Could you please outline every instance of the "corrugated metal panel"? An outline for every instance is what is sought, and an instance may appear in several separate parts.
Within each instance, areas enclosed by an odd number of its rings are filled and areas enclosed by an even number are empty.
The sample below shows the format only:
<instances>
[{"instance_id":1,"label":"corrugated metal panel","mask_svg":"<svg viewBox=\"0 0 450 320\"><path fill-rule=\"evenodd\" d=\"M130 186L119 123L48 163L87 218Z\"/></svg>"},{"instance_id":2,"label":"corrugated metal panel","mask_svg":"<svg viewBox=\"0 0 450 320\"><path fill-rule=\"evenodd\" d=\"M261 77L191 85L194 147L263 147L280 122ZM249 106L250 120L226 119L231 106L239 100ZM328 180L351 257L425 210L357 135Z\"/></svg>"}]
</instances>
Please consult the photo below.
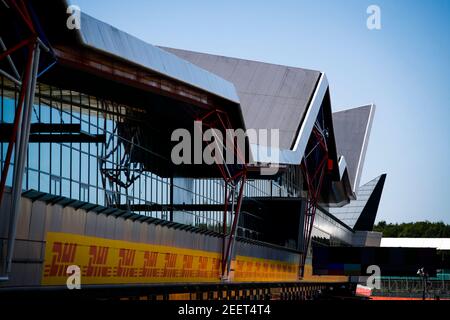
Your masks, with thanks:
<instances>
[{"instance_id":1,"label":"corrugated metal panel","mask_svg":"<svg viewBox=\"0 0 450 320\"><path fill-rule=\"evenodd\" d=\"M171 247L175 246L175 234L173 233L177 232L173 229L168 228L166 227L162 227L162 230L164 230L165 236L166 245Z\"/></svg>"},{"instance_id":2,"label":"corrugated metal panel","mask_svg":"<svg viewBox=\"0 0 450 320\"><path fill-rule=\"evenodd\" d=\"M31 212L29 230L29 239L33 240L42 241L45 237L45 225L46 211L47 209L45 203L39 202L34 202L31 208ZM23 203L23 201L20 202Z\"/></svg>"},{"instance_id":3,"label":"corrugated metal panel","mask_svg":"<svg viewBox=\"0 0 450 320\"><path fill-rule=\"evenodd\" d=\"M82 210L76 210L69 207L63 208L62 217L62 225L61 232L65 232L77 234L83 234L85 230L86 218L86 213Z\"/></svg>"},{"instance_id":4,"label":"corrugated metal panel","mask_svg":"<svg viewBox=\"0 0 450 320\"><path fill-rule=\"evenodd\" d=\"M6 239L8 234L8 232L11 208L10 209L11 201L11 193L8 191L4 193L3 197L3 201L1 202L0 213L0 237Z\"/></svg>"},{"instance_id":5,"label":"corrugated metal panel","mask_svg":"<svg viewBox=\"0 0 450 320\"><path fill-rule=\"evenodd\" d=\"M57 232L62 232L62 228L63 208L60 206L54 206L53 208L48 211L52 211L51 212L48 218L50 219L49 228L47 229L48 231Z\"/></svg>"},{"instance_id":6,"label":"corrugated metal panel","mask_svg":"<svg viewBox=\"0 0 450 320\"><path fill-rule=\"evenodd\" d=\"M30 222L31 218L31 213L32 203L31 201L27 199L23 199L20 203L20 211L19 218L17 226L17 231L16 238L19 239L27 239L29 236L30 228L31 226L34 232L36 228L36 219L33 219L32 227ZM42 221L38 221L41 227L45 227L45 224L42 224Z\"/></svg>"},{"instance_id":7,"label":"corrugated metal panel","mask_svg":"<svg viewBox=\"0 0 450 320\"><path fill-rule=\"evenodd\" d=\"M125 220L120 218L116 218L114 222L115 225L120 224L122 224L124 227L124 233L121 238L114 238L118 240L132 241L133 237L132 232L133 234L133 221L129 220Z\"/></svg>"},{"instance_id":8,"label":"corrugated metal panel","mask_svg":"<svg viewBox=\"0 0 450 320\"><path fill-rule=\"evenodd\" d=\"M30 265L27 271L29 275L29 282L30 286L36 286L41 284L41 278L43 271L43 264L30 264Z\"/></svg>"},{"instance_id":9,"label":"corrugated metal panel","mask_svg":"<svg viewBox=\"0 0 450 320\"><path fill-rule=\"evenodd\" d=\"M208 71L202 69L195 65L159 48L149 44L127 33L117 29L110 25L100 21L82 12L81 15L81 28L79 31L80 37L84 45L85 45L129 61L153 71L201 89L236 103L239 103L239 99L233 84Z\"/></svg>"},{"instance_id":10,"label":"corrugated metal panel","mask_svg":"<svg viewBox=\"0 0 450 320\"><path fill-rule=\"evenodd\" d=\"M185 236L185 231L177 230L174 241L174 246L179 247L181 247L185 242L186 238L185 240L186 234Z\"/></svg>"},{"instance_id":11,"label":"corrugated metal panel","mask_svg":"<svg viewBox=\"0 0 450 320\"><path fill-rule=\"evenodd\" d=\"M141 242L146 243L148 241L149 225L146 223L140 223L139 234L139 242Z\"/></svg>"},{"instance_id":12,"label":"corrugated metal panel","mask_svg":"<svg viewBox=\"0 0 450 320\"><path fill-rule=\"evenodd\" d=\"M12 271L9 277L9 281L7 282L8 286L13 286L26 284L28 282L25 282L29 279L28 275L29 267L27 264L19 263L14 263L13 261L12 267Z\"/></svg>"},{"instance_id":13,"label":"corrugated metal panel","mask_svg":"<svg viewBox=\"0 0 450 320\"><path fill-rule=\"evenodd\" d=\"M163 229L160 225L156 225L154 231L155 236L152 240L154 241L152 243L159 245L164 245L167 240L165 237L164 229L167 229L165 228ZM159 236L156 236L157 235Z\"/></svg>"},{"instance_id":14,"label":"corrugated metal panel","mask_svg":"<svg viewBox=\"0 0 450 320\"><path fill-rule=\"evenodd\" d=\"M147 243L151 243L158 244L157 239L159 238L156 235L156 227L158 227L152 224L149 224L148 226Z\"/></svg>"},{"instance_id":15,"label":"corrugated metal panel","mask_svg":"<svg viewBox=\"0 0 450 320\"><path fill-rule=\"evenodd\" d=\"M20 239L16 242L15 259L22 259L32 260L25 263L14 263L11 278L9 285L36 285L40 284L42 273L42 265L39 261L44 258L44 241L29 239L32 233L36 239L44 238L45 232L51 231L56 232L64 232L110 239L157 244L181 248L201 250L220 253L223 239L194 232L190 232L159 225L158 226L106 215L68 207L63 208L58 205L52 205L38 200L33 202L31 215L32 225L30 235L24 240ZM298 262L299 257L298 253L267 246L241 242L237 241L236 246L236 254L251 257L289 262ZM30 200L26 199L22 200L26 202Z\"/></svg>"},{"instance_id":16,"label":"corrugated metal panel","mask_svg":"<svg viewBox=\"0 0 450 320\"><path fill-rule=\"evenodd\" d=\"M18 259L22 260L27 258L29 253L29 241L25 241L20 239L16 239L15 245L14 247L13 260L18 260Z\"/></svg>"},{"instance_id":17,"label":"corrugated metal panel","mask_svg":"<svg viewBox=\"0 0 450 320\"><path fill-rule=\"evenodd\" d=\"M106 226L105 233L105 237L110 239L114 239L116 223L118 219L112 216L108 216L106 220Z\"/></svg>"},{"instance_id":18,"label":"corrugated metal panel","mask_svg":"<svg viewBox=\"0 0 450 320\"><path fill-rule=\"evenodd\" d=\"M37 241L35 242L29 242L28 253L26 254L28 254L27 258L32 260L36 260L36 261L44 259L44 251L45 245L43 241Z\"/></svg>"},{"instance_id":19,"label":"corrugated metal panel","mask_svg":"<svg viewBox=\"0 0 450 320\"><path fill-rule=\"evenodd\" d=\"M107 216L101 214L99 215L95 215L97 216L97 220L95 228L95 236L100 237L106 237L106 232Z\"/></svg>"},{"instance_id":20,"label":"corrugated metal panel","mask_svg":"<svg viewBox=\"0 0 450 320\"><path fill-rule=\"evenodd\" d=\"M97 216L98 215L92 214L88 214L86 217L85 231L85 235L88 236L95 236L96 232Z\"/></svg>"}]
</instances>

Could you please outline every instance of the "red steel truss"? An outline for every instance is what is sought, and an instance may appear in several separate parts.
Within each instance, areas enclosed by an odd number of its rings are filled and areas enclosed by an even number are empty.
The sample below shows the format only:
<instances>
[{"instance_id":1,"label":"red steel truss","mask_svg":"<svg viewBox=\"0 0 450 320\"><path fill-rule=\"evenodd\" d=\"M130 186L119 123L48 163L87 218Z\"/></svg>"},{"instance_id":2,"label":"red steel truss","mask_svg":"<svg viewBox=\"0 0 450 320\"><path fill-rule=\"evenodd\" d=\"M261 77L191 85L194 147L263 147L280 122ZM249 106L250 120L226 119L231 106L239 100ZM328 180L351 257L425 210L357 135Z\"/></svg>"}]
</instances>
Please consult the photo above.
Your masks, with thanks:
<instances>
[{"instance_id":1,"label":"red steel truss","mask_svg":"<svg viewBox=\"0 0 450 320\"><path fill-rule=\"evenodd\" d=\"M319 201L322 185L328 166L328 150L325 135L315 126L313 129L311 137L316 141L314 148L317 148L315 155L319 154L319 158L311 159L313 158L313 154L308 155L303 158L302 166L307 187L308 198L306 204L303 229L303 235L302 252L300 260L300 266L299 275L301 279L304 275L304 269L309 246L311 239L311 235L318 202Z\"/></svg>"},{"instance_id":2,"label":"red steel truss","mask_svg":"<svg viewBox=\"0 0 450 320\"><path fill-rule=\"evenodd\" d=\"M232 140L233 152L238 161L238 164L227 164L224 157L216 162L224 181L224 196L223 227L222 259L221 263L222 279L227 281L230 271L232 258L237 231L243 196L247 173L247 168L244 156L236 143ZM216 109L209 112L197 121L202 121L202 124L210 128L219 128L225 131L233 128L226 112ZM227 234L227 214L229 210L233 216L230 230ZM225 133L226 141L229 142L231 138ZM216 140L217 143L221 142ZM233 170L230 169L231 165ZM222 144L220 147L224 147Z\"/></svg>"},{"instance_id":3,"label":"red steel truss","mask_svg":"<svg viewBox=\"0 0 450 320\"><path fill-rule=\"evenodd\" d=\"M33 59L33 41L35 39L28 39L25 41L28 49L28 55L26 63L26 67L19 95L18 103L14 119L13 130L9 140L8 147L5 159L5 163L2 172L1 176L0 189L0 205L1 205L6 182L12 155L12 152L17 139L17 134L19 126L19 122L22 115L22 111L26 94L31 76L31 72ZM16 49L17 50L23 46L15 46ZM8 56L6 55L0 57L0 61L4 57ZM15 50L10 50L10 54L14 52Z\"/></svg>"},{"instance_id":4,"label":"red steel truss","mask_svg":"<svg viewBox=\"0 0 450 320\"><path fill-rule=\"evenodd\" d=\"M10 274L16 234L16 228L18 221L23 174L29 139L31 119L31 112L33 105L36 83L38 75L40 58L40 48L48 52L51 50L39 39L43 35L39 33L32 18L32 14L29 9L25 0L3 0L0 5L11 11L9 13L18 17L18 23L22 23L25 27L25 32L22 39L18 39L16 44L13 45L8 49L0 36L1 49L0 54L0 61L7 59L14 76L1 69L1 74L12 81L20 87L20 91L14 119L13 127L9 141L4 166L2 170L0 184L0 206L1 206L12 155L13 149L15 150L15 161L12 188L12 197L10 223L8 231L8 241L5 259L2 268L5 274ZM20 76L15 65L12 55L23 49L27 50L25 61L21 61L23 68L22 76ZM23 56L21 54L17 54L15 58Z\"/></svg>"},{"instance_id":5,"label":"red steel truss","mask_svg":"<svg viewBox=\"0 0 450 320\"><path fill-rule=\"evenodd\" d=\"M13 129L8 146L7 153L5 159L5 164L2 171L0 183L0 205L1 205L6 182L12 155L12 152L17 139L20 119L21 119L24 102L31 78L34 48L38 40L38 36L29 12L23 0L5 0L5 4L18 15L26 26L30 34L27 38L21 40L10 48L1 53L0 54L0 61L7 58L13 64L11 57L11 55L15 53L22 48L26 47L28 51L27 58L24 64L25 66L24 73L21 79L16 79L21 85L18 102L14 119Z\"/></svg>"}]
</instances>

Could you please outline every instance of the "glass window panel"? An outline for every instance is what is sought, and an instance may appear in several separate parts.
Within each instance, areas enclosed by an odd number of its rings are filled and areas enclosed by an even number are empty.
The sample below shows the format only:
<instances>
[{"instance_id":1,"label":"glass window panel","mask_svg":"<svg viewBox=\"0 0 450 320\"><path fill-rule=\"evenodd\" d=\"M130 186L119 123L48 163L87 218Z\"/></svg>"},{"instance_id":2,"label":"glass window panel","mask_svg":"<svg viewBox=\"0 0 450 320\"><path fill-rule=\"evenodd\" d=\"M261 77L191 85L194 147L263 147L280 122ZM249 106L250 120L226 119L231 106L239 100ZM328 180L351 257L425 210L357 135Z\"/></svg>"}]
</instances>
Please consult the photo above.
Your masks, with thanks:
<instances>
[{"instance_id":1,"label":"glass window panel","mask_svg":"<svg viewBox=\"0 0 450 320\"><path fill-rule=\"evenodd\" d=\"M103 134L104 130L104 118L101 116L99 116L98 121L98 134Z\"/></svg>"},{"instance_id":2,"label":"glass window panel","mask_svg":"<svg viewBox=\"0 0 450 320\"><path fill-rule=\"evenodd\" d=\"M61 123L61 115L59 110L55 108L51 108L51 122L57 124Z\"/></svg>"},{"instance_id":3,"label":"glass window panel","mask_svg":"<svg viewBox=\"0 0 450 320\"><path fill-rule=\"evenodd\" d=\"M97 193L98 199L97 203L100 205L104 206L105 204L105 194L104 190L99 188L98 190L97 188Z\"/></svg>"},{"instance_id":4,"label":"glass window panel","mask_svg":"<svg viewBox=\"0 0 450 320\"><path fill-rule=\"evenodd\" d=\"M70 148L66 146L62 146L62 174L61 172L62 177L69 178L70 178L70 158L71 152Z\"/></svg>"},{"instance_id":5,"label":"glass window panel","mask_svg":"<svg viewBox=\"0 0 450 320\"><path fill-rule=\"evenodd\" d=\"M27 190L27 179L26 172L25 170L24 176L22 182L22 190Z\"/></svg>"},{"instance_id":6,"label":"glass window panel","mask_svg":"<svg viewBox=\"0 0 450 320\"><path fill-rule=\"evenodd\" d=\"M89 113L89 119L88 117L89 125L89 133L94 134L96 134L97 116L97 111L95 110L90 110ZM92 100L91 103L92 105Z\"/></svg>"},{"instance_id":7,"label":"glass window panel","mask_svg":"<svg viewBox=\"0 0 450 320\"><path fill-rule=\"evenodd\" d=\"M90 144L89 147L89 154L95 156L97 156L98 148L97 144Z\"/></svg>"},{"instance_id":8,"label":"glass window panel","mask_svg":"<svg viewBox=\"0 0 450 320\"><path fill-rule=\"evenodd\" d=\"M83 183L88 184L89 171L88 170L89 163L88 158L89 158L87 154L83 153L81 153L81 180L79 180Z\"/></svg>"},{"instance_id":9,"label":"glass window panel","mask_svg":"<svg viewBox=\"0 0 450 320\"><path fill-rule=\"evenodd\" d=\"M30 143L28 149L28 164L30 168L37 170L39 169L39 144L35 143Z\"/></svg>"},{"instance_id":10,"label":"glass window panel","mask_svg":"<svg viewBox=\"0 0 450 320\"><path fill-rule=\"evenodd\" d=\"M76 106L72 106L72 123L80 123L80 108Z\"/></svg>"},{"instance_id":11,"label":"glass window panel","mask_svg":"<svg viewBox=\"0 0 450 320\"><path fill-rule=\"evenodd\" d=\"M50 107L44 104L41 104L40 109L39 118L41 123L50 123Z\"/></svg>"},{"instance_id":12,"label":"glass window panel","mask_svg":"<svg viewBox=\"0 0 450 320\"><path fill-rule=\"evenodd\" d=\"M50 160L49 162L50 156L50 144L48 143L41 143L40 146L40 171L47 173L50 173Z\"/></svg>"},{"instance_id":13,"label":"glass window panel","mask_svg":"<svg viewBox=\"0 0 450 320\"><path fill-rule=\"evenodd\" d=\"M81 180L80 179L80 166L79 168L80 162L80 155L79 151L72 149L72 153L71 151L72 157L71 159L72 163L72 180L77 181Z\"/></svg>"},{"instance_id":14,"label":"glass window panel","mask_svg":"<svg viewBox=\"0 0 450 320\"><path fill-rule=\"evenodd\" d=\"M81 201L88 202L89 200L89 188L86 184L82 183L84 184L80 184L80 199Z\"/></svg>"},{"instance_id":15,"label":"glass window panel","mask_svg":"<svg viewBox=\"0 0 450 320\"><path fill-rule=\"evenodd\" d=\"M59 176L61 175L61 171L60 167L61 163L61 147L60 145L56 143L52 143L51 146L51 157L52 155L51 162L51 172L53 175L57 175Z\"/></svg>"},{"instance_id":16,"label":"glass window panel","mask_svg":"<svg viewBox=\"0 0 450 320\"><path fill-rule=\"evenodd\" d=\"M49 174L44 173L40 172L39 177L40 188L39 188L41 192L45 192L49 193L50 191L50 178Z\"/></svg>"},{"instance_id":17,"label":"glass window panel","mask_svg":"<svg viewBox=\"0 0 450 320\"><path fill-rule=\"evenodd\" d=\"M92 203L97 203L97 195L96 188L93 187L89 187L89 202Z\"/></svg>"},{"instance_id":18,"label":"glass window panel","mask_svg":"<svg viewBox=\"0 0 450 320\"><path fill-rule=\"evenodd\" d=\"M63 109L62 114L62 122L67 124L71 122L71 117L70 113Z\"/></svg>"},{"instance_id":19,"label":"glass window panel","mask_svg":"<svg viewBox=\"0 0 450 320\"><path fill-rule=\"evenodd\" d=\"M50 178L50 193L54 195L60 195L61 182L61 178L59 176L51 175Z\"/></svg>"},{"instance_id":20,"label":"glass window panel","mask_svg":"<svg viewBox=\"0 0 450 320\"><path fill-rule=\"evenodd\" d=\"M94 185L95 186L97 182L97 172L98 172L97 168L98 162L96 157L90 156L89 159L89 177L90 185Z\"/></svg>"},{"instance_id":21,"label":"glass window panel","mask_svg":"<svg viewBox=\"0 0 450 320\"><path fill-rule=\"evenodd\" d=\"M81 151L88 153L89 151L89 144L87 143L82 143L80 144L81 146Z\"/></svg>"},{"instance_id":22,"label":"glass window panel","mask_svg":"<svg viewBox=\"0 0 450 320\"><path fill-rule=\"evenodd\" d=\"M64 179L64 177L61 182L61 196L63 196L69 198L71 197L70 192L70 181L68 179Z\"/></svg>"},{"instance_id":23,"label":"glass window panel","mask_svg":"<svg viewBox=\"0 0 450 320\"><path fill-rule=\"evenodd\" d=\"M80 188L78 183L74 182L71 183L72 189L72 191L71 198L77 200L81 199L79 197L79 188Z\"/></svg>"},{"instance_id":24,"label":"glass window panel","mask_svg":"<svg viewBox=\"0 0 450 320\"><path fill-rule=\"evenodd\" d=\"M30 169L28 171L28 189L39 190L39 177L38 172Z\"/></svg>"},{"instance_id":25,"label":"glass window panel","mask_svg":"<svg viewBox=\"0 0 450 320\"><path fill-rule=\"evenodd\" d=\"M97 178L98 179L97 183L99 187L103 187L104 186L103 183L103 177L100 171L103 167L104 169L104 164L101 168L101 164L97 161L97 167L98 171Z\"/></svg>"},{"instance_id":26,"label":"glass window panel","mask_svg":"<svg viewBox=\"0 0 450 320\"><path fill-rule=\"evenodd\" d=\"M89 116L87 108L82 111L81 118L81 130L87 132L89 132Z\"/></svg>"},{"instance_id":27,"label":"glass window panel","mask_svg":"<svg viewBox=\"0 0 450 320\"><path fill-rule=\"evenodd\" d=\"M15 104L14 100L6 97L4 97L3 102L3 122L9 123L13 123L14 122L15 112Z\"/></svg>"},{"instance_id":28,"label":"glass window panel","mask_svg":"<svg viewBox=\"0 0 450 320\"><path fill-rule=\"evenodd\" d=\"M12 181L14 168L14 164L11 162L7 177L6 181L6 185L8 186L12 186Z\"/></svg>"},{"instance_id":29,"label":"glass window panel","mask_svg":"<svg viewBox=\"0 0 450 320\"><path fill-rule=\"evenodd\" d=\"M39 105L34 105L33 107L33 111L31 117L31 123L35 123L40 122L39 115Z\"/></svg>"}]
</instances>

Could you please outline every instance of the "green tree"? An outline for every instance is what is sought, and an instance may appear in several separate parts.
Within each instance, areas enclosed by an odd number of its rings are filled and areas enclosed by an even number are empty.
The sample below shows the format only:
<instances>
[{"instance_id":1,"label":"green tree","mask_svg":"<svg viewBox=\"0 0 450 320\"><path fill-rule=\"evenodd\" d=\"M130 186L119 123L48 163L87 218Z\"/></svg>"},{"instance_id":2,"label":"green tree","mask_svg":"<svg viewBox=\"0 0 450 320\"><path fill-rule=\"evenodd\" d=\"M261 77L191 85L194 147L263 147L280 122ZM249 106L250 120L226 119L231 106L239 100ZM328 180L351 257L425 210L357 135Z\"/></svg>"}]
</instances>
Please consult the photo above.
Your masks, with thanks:
<instances>
[{"instance_id":1,"label":"green tree","mask_svg":"<svg viewBox=\"0 0 450 320\"><path fill-rule=\"evenodd\" d=\"M384 237L404 237L427 238L441 238L450 237L450 225L447 225L442 222L436 222L422 221L410 223L402 223L398 224L386 223L386 221L381 221L375 225L373 230L378 232L382 232Z\"/></svg>"}]
</instances>

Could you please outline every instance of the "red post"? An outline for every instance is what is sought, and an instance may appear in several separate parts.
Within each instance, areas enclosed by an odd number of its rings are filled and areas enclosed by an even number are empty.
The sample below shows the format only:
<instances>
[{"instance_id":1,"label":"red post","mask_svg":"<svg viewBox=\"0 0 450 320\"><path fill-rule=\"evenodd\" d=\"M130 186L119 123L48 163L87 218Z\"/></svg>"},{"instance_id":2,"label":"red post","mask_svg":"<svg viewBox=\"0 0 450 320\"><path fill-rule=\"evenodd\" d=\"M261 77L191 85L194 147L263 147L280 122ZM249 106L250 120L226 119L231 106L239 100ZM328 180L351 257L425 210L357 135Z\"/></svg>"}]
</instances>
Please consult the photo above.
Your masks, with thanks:
<instances>
[{"instance_id":1,"label":"red post","mask_svg":"<svg viewBox=\"0 0 450 320\"><path fill-rule=\"evenodd\" d=\"M13 148L16 142L18 129L23 107L24 100L30 79L31 74L33 49L33 44L29 44L28 49L27 65L26 66L24 79L23 79L17 107L14 120L13 128L8 146L4 167L2 171L0 185L0 207L2 202L5 186L11 160Z\"/></svg>"},{"instance_id":2,"label":"red post","mask_svg":"<svg viewBox=\"0 0 450 320\"><path fill-rule=\"evenodd\" d=\"M246 179L246 172L247 168L245 163L245 159L239 149L238 146L234 145L233 152L239 159L244 164L242 169L232 176L227 167L226 160L223 164L217 163L218 168L222 176L224 183L224 193L225 197L224 201L223 224L222 262L222 277L224 277L229 266L228 262L236 232L243 195L244 187ZM218 109L215 109L210 111L204 116L199 119L201 122L209 121L204 124L210 127L218 126L226 132L226 129L232 128L231 123L226 112ZM230 194L228 190L230 186L234 188L238 185L239 181L241 182L240 189L234 214L231 230L227 242L227 215L229 204L229 200L228 198Z\"/></svg>"},{"instance_id":3,"label":"red post","mask_svg":"<svg viewBox=\"0 0 450 320\"><path fill-rule=\"evenodd\" d=\"M320 198L320 194L328 162L328 151L325 138L314 128L311 136L316 139L323 153L322 159L318 162L317 167L309 168L307 159L304 157L302 167L307 186L308 196L305 212L303 243L302 250L303 250L300 261L300 277L304 277L304 269L313 227L318 202Z\"/></svg>"}]
</instances>

